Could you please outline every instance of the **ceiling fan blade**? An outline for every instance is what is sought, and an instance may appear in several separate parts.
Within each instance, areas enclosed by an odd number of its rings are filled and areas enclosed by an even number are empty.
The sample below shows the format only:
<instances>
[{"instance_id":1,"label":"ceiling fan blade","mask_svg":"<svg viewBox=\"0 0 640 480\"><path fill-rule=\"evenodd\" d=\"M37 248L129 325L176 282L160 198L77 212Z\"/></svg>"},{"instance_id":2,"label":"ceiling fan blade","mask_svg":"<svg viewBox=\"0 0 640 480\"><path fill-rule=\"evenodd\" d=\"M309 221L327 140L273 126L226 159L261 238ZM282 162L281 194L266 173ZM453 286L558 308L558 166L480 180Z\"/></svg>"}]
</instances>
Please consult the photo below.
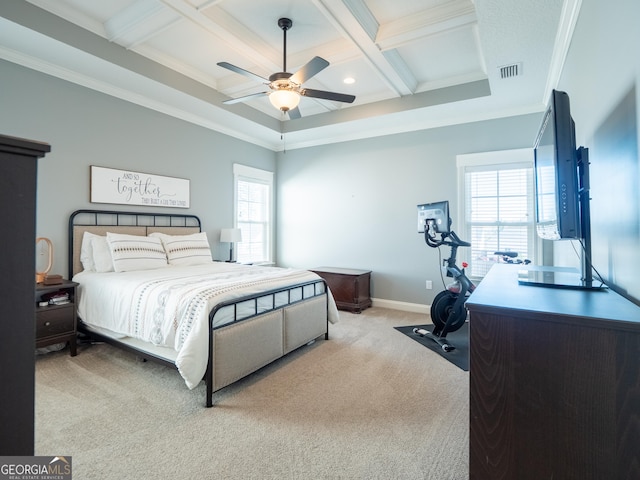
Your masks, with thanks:
<instances>
[{"instance_id":1,"label":"ceiling fan blade","mask_svg":"<svg viewBox=\"0 0 640 480\"><path fill-rule=\"evenodd\" d=\"M329 100L347 103L351 103L357 98L353 95L344 94L333 92L324 91L311 89L302 89L300 93L304 96Z\"/></svg>"},{"instance_id":2,"label":"ceiling fan blade","mask_svg":"<svg viewBox=\"0 0 640 480\"><path fill-rule=\"evenodd\" d=\"M250 78L259 82L264 83L269 83L269 80L251 72L231 64L227 62L218 62L217 65Z\"/></svg>"},{"instance_id":3,"label":"ceiling fan blade","mask_svg":"<svg viewBox=\"0 0 640 480\"><path fill-rule=\"evenodd\" d=\"M251 99L254 98L265 95L268 95L269 92L260 92L241 97L230 99L223 102L223 104L233 104L243 102Z\"/></svg>"},{"instance_id":4,"label":"ceiling fan blade","mask_svg":"<svg viewBox=\"0 0 640 480\"><path fill-rule=\"evenodd\" d=\"M289 119L294 120L292 119L297 119L301 118L301 114L299 109L297 106L296 108L289 110L288 113Z\"/></svg>"},{"instance_id":5,"label":"ceiling fan blade","mask_svg":"<svg viewBox=\"0 0 640 480\"><path fill-rule=\"evenodd\" d=\"M329 62L324 59L317 56L312 59L295 73L290 77L290 81L300 85L308 80L324 69L329 66Z\"/></svg>"}]
</instances>

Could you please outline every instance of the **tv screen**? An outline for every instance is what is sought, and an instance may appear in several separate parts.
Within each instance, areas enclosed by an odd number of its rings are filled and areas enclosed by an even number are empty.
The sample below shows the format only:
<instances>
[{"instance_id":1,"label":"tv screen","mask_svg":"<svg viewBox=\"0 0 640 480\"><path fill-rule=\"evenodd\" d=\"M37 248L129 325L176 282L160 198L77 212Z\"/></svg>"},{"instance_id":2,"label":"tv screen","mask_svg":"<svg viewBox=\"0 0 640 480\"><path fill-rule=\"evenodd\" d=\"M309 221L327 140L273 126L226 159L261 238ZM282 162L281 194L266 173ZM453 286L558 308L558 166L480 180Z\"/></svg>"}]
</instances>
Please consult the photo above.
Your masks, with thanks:
<instances>
[{"instance_id":1,"label":"tv screen","mask_svg":"<svg viewBox=\"0 0 640 480\"><path fill-rule=\"evenodd\" d=\"M418 233L424 233L427 220L432 220L433 229L435 233L447 234L450 233L450 228L449 205L448 201L443 201L418 205Z\"/></svg>"},{"instance_id":2,"label":"tv screen","mask_svg":"<svg viewBox=\"0 0 640 480\"><path fill-rule=\"evenodd\" d=\"M551 97L535 142L536 223L538 235L542 238L552 240L581 238L578 173L578 166L575 135L575 125L571 116L569 98L565 92L553 90Z\"/></svg>"}]
</instances>

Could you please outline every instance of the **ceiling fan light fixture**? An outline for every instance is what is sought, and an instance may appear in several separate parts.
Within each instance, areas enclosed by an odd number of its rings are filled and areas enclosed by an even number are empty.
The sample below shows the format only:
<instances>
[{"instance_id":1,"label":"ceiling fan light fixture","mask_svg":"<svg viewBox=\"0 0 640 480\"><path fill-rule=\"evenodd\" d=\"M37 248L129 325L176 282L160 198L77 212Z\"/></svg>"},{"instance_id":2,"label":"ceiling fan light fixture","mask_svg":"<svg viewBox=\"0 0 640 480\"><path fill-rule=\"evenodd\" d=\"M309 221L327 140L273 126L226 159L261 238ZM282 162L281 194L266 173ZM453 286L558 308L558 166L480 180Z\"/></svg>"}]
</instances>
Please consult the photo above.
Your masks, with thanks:
<instances>
[{"instance_id":1,"label":"ceiling fan light fixture","mask_svg":"<svg viewBox=\"0 0 640 480\"><path fill-rule=\"evenodd\" d=\"M285 89L273 90L269 95L269 99L272 104L273 105L280 110L286 112L295 109L298 105L300 101L300 94L293 90Z\"/></svg>"},{"instance_id":2,"label":"ceiling fan light fixture","mask_svg":"<svg viewBox=\"0 0 640 480\"><path fill-rule=\"evenodd\" d=\"M293 22L287 18L279 18L278 25L283 31L283 71L274 73L267 79L248 71L227 62L218 62L217 65L256 80L268 86L270 91L252 94L237 98L226 100L222 103L229 104L244 101L257 96L268 95L271 103L282 112L289 112L289 119L300 118L300 113L297 107L302 96L347 103L352 103L356 96L327 91L303 88L302 84L329 66L329 62L317 55L293 74L287 72L286 57L287 48L286 35Z\"/></svg>"}]
</instances>

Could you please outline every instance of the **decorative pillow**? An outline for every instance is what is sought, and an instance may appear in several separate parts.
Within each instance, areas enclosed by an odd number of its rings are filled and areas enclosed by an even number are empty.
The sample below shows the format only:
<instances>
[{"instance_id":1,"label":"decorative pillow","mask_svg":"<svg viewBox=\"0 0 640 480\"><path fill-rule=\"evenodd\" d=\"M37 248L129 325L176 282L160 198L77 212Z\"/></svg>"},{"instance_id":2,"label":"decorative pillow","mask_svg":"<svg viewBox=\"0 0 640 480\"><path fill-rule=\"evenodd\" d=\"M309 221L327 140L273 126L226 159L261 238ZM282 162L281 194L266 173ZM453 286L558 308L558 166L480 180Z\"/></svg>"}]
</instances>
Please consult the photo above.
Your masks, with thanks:
<instances>
[{"instance_id":1,"label":"decorative pillow","mask_svg":"<svg viewBox=\"0 0 640 480\"><path fill-rule=\"evenodd\" d=\"M91 243L92 242L92 238L98 236L89 232L84 232L82 240L80 256L80 261L83 267L83 271L95 271L95 265L93 257L93 251Z\"/></svg>"},{"instance_id":2,"label":"decorative pillow","mask_svg":"<svg viewBox=\"0 0 640 480\"><path fill-rule=\"evenodd\" d=\"M157 232L153 232L150 236L160 238L166 252L169 264L176 265L194 265L212 262L212 256L210 246L205 232L203 232L187 235L169 235Z\"/></svg>"},{"instance_id":3,"label":"decorative pillow","mask_svg":"<svg viewBox=\"0 0 640 480\"><path fill-rule=\"evenodd\" d=\"M90 242L94 267L94 270L101 273L114 271L114 267L111 253L106 236L92 235Z\"/></svg>"},{"instance_id":4,"label":"decorative pillow","mask_svg":"<svg viewBox=\"0 0 640 480\"><path fill-rule=\"evenodd\" d=\"M155 237L121 234L107 232L107 239L113 260L114 271L118 272L153 269L159 268L167 266L167 258L160 239Z\"/></svg>"}]
</instances>

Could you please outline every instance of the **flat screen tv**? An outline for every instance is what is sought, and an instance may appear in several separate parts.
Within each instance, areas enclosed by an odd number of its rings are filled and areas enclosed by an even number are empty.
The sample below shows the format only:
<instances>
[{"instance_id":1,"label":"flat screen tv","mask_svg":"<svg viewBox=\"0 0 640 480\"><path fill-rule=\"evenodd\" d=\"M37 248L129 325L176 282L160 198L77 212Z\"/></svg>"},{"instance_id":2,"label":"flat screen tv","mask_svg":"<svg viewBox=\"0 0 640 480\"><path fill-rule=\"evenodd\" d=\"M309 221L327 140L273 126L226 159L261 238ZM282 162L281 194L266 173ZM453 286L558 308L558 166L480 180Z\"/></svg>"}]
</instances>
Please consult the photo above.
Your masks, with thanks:
<instances>
[{"instance_id":1,"label":"flat screen tv","mask_svg":"<svg viewBox=\"0 0 640 480\"><path fill-rule=\"evenodd\" d=\"M591 231L590 227L588 149L581 147L576 149L575 124L571 116L569 97L565 92L553 90L552 94L534 145L535 192L536 196L536 221L537 233L541 238L550 240L577 239L581 243L582 271L578 272L562 267L525 271L519 273L519 282L524 284L563 288L594 289L603 288L603 282L593 280L591 260Z\"/></svg>"},{"instance_id":2,"label":"flat screen tv","mask_svg":"<svg viewBox=\"0 0 640 480\"><path fill-rule=\"evenodd\" d=\"M569 97L565 92L553 90L552 94L534 145L535 153L534 159L536 196L536 223L538 235L542 238L552 240L582 238L580 217L578 164L575 135L575 125L571 115Z\"/></svg>"}]
</instances>

